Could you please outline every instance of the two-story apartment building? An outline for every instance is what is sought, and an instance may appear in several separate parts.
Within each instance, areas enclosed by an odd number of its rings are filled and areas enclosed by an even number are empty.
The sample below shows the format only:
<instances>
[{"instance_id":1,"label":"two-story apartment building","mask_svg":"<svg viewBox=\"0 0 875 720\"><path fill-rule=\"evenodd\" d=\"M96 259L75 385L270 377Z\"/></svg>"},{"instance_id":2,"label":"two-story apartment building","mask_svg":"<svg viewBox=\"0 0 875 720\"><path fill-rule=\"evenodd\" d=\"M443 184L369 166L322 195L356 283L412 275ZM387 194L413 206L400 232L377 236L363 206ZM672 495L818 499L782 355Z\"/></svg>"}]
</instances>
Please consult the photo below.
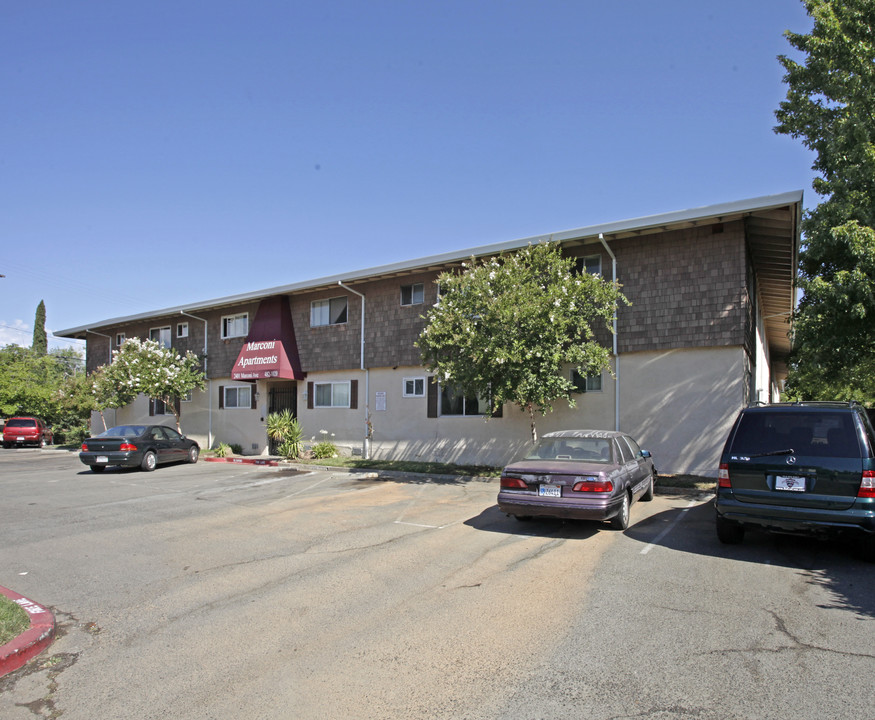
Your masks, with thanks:
<instances>
[{"instance_id":1,"label":"two-story apartment building","mask_svg":"<svg viewBox=\"0 0 875 720\"><path fill-rule=\"evenodd\" d=\"M616 428L630 433L652 451L660 471L714 475L720 449L737 411L751 400L776 400L790 347L790 318L794 303L802 191L582 228L470 249L129 316L106 319L55 334L87 340L87 367L90 372L111 360L111 355L128 337L153 338L168 346L202 355L209 385L181 402L182 429L205 447L221 442L240 444L247 454L267 454L266 418L270 412L288 407L298 416L307 437L328 438L349 451L380 457L499 465L513 458L531 442L527 416L510 405L497 417L487 417L475 398L460 398L424 370L415 342L423 328L425 311L437 300L436 276L472 257L485 257L546 241L555 242L586 271L617 279L632 304L619 308L615 335L604 339L613 349L612 372L581 380L576 408L561 400L538 424L541 433L560 428ZM143 422L162 409L145 397L109 416L109 422ZM172 415L158 420L172 425Z\"/></svg>"}]
</instances>

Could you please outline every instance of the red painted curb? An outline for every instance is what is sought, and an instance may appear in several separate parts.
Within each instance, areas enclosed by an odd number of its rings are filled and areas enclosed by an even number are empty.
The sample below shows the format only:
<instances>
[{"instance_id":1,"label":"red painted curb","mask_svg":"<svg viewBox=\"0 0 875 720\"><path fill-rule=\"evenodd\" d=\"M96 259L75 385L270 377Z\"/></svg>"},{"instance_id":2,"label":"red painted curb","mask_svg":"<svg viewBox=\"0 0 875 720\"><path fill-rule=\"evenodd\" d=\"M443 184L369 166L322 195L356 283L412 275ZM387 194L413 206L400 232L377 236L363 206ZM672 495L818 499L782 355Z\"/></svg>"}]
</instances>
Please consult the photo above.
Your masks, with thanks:
<instances>
[{"instance_id":1,"label":"red painted curb","mask_svg":"<svg viewBox=\"0 0 875 720\"><path fill-rule=\"evenodd\" d=\"M55 629L55 618L50 611L34 602L0 585L0 594L4 595L22 607L29 614L31 625L28 630L0 648L0 677L21 667L29 660L44 650L53 641Z\"/></svg>"},{"instance_id":2,"label":"red painted curb","mask_svg":"<svg viewBox=\"0 0 875 720\"><path fill-rule=\"evenodd\" d=\"M207 457L200 458L205 462L233 463L242 464L247 464L274 467L278 465L278 461L269 459L245 458L229 458Z\"/></svg>"}]
</instances>

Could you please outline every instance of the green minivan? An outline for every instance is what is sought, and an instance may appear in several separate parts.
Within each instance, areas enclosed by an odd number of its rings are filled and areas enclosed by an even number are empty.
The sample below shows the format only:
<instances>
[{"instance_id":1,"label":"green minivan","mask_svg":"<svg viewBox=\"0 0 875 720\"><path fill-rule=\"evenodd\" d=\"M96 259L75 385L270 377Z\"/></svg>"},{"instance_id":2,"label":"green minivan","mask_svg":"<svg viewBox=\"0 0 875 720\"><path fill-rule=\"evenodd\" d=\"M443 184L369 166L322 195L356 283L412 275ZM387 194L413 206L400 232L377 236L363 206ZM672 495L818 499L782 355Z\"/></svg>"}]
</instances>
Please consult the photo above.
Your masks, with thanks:
<instances>
[{"instance_id":1,"label":"green minivan","mask_svg":"<svg viewBox=\"0 0 875 720\"><path fill-rule=\"evenodd\" d=\"M814 534L838 533L849 534L856 538L866 559L875 562L875 433L864 408L856 403L820 402L798 402L751 406L741 411L728 437L721 457L715 503L717 536L722 543L739 544L749 526L776 532Z\"/></svg>"}]
</instances>

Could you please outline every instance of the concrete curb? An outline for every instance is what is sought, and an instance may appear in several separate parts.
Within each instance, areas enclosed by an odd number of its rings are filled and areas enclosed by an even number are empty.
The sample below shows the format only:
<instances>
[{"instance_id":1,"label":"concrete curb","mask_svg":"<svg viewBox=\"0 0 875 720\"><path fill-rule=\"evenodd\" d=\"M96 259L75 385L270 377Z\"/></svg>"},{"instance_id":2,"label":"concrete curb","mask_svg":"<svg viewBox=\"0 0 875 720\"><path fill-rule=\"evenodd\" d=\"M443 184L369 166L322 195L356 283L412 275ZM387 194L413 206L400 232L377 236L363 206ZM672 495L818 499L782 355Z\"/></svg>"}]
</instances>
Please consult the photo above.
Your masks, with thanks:
<instances>
[{"instance_id":1,"label":"concrete curb","mask_svg":"<svg viewBox=\"0 0 875 720\"><path fill-rule=\"evenodd\" d=\"M247 457L233 457L229 458L209 457L203 457L200 459L204 462L227 463L231 463L253 465L275 467L277 466L279 461L274 459L255 458Z\"/></svg>"},{"instance_id":2,"label":"concrete curb","mask_svg":"<svg viewBox=\"0 0 875 720\"><path fill-rule=\"evenodd\" d=\"M31 625L29 629L8 643L0 647L0 677L5 675L23 666L26 662L40 653L51 644L54 638L55 628L55 617L49 610L26 598L0 585L0 593L19 605L27 612L30 618Z\"/></svg>"}]
</instances>

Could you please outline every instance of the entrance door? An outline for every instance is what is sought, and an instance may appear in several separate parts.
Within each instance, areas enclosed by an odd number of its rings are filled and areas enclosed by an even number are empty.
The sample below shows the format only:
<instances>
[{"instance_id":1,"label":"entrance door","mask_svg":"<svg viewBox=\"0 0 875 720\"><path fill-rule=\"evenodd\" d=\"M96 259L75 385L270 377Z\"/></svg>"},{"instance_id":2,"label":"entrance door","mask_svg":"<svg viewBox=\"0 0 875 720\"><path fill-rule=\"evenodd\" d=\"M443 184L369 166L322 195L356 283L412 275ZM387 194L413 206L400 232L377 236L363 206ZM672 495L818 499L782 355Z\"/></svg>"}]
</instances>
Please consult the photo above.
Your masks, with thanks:
<instances>
[{"instance_id":1,"label":"entrance door","mask_svg":"<svg viewBox=\"0 0 875 720\"><path fill-rule=\"evenodd\" d=\"M268 413L281 412L286 409L290 410L293 416L297 417L297 383L293 382L280 383L272 384L268 393ZM273 455L277 454L276 442L269 438L269 453Z\"/></svg>"}]
</instances>

